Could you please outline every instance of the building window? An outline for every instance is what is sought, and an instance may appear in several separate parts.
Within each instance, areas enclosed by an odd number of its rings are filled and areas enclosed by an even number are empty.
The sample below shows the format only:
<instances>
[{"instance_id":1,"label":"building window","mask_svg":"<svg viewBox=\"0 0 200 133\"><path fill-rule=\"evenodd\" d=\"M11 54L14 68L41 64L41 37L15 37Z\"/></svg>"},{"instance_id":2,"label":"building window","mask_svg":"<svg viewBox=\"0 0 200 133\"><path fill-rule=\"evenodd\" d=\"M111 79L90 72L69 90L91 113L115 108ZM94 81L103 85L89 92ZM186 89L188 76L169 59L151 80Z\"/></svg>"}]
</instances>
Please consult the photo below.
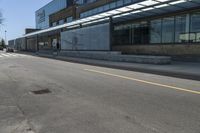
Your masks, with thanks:
<instances>
[{"instance_id":1,"label":"building window","mask_svg":"<svg viewBox=\"0 0 200 133\"><path fill-rule=\"evenodd\" d=\"M191 14L191 18L190 33L191 31L190 36L190 42L200 42L200 12L195 12L197 13L193 13Z\"/></svg>"},{"instance_id":2,"label":"building window","mask_svg":"<svg viewBox=\"0 0 200 133\"><path fill-rule=\"evenodd\" d=\"M115 26L114 29L114 42L112 42L116 45L127 45L132 43L131 41L132 37L131 34L132 36L131 32L133 31L131 31L132 25L130 24L128 24L126 25Z\"/></svg>"},{"instance_id":3,"label":"building window","mask_svg":"<svg viewBox=\"0 0 200 133\"><path fill-rule=\"evenodd\" d=\"M118 7L123 6L123 0L119 0L116 2L117 6Z\"/></svg>"},{"instance_id":4,"label":"building window","mask_svg":"<svg viewBox=\"0 0 200 133\"><path fill-rule=\"evenodd\" d=\"M103 7L102 6L98 8L98 11L99 13L104 11Z\"/></svg>"},{"instance_id":5,"label":"building window","mask_svg":"<svg viewBox=\"0 0 200 133\"><path fill-rule=\"evenodd\" d=\"M162 43L173 43L174 41L174 17L169 17L167 18L163 18L162 27Z\"/></svg>"},{"instance_id":6,"label":"building window","mask_svg":"<svg viewBox=\"0 0 200 133\"><path fill-rule=\"evenodd\" d=\"M132 0L124 0L124 4L128 4L132 2Z\"/></svg>"},{"instance_id":7,"label":"building window","mask_svg":"<svg viewBox=\"0 0 200 133\"><path fill-rule=\"evenodd\" d=\"M111 4L110 2L110 9L116 8L116 2L112 2Z\"/></svg>"},{"instance_id":8,"label":"building window","mask_svg":"<svg viewBox=\"0 0 200 133\"><path fill-rule=\"evenodd\" d=\"M65 20L64 22L64 19L60 20L59 21L59 25L64 24Z\"/></svg>"},{"instance_id":9,"label":"building window","mask_svg":"<svg viewBox=\"0 0 200 133\"><path fill-rule=\"evenodd\" d=\"M71 17L67 17L66 20L67 24L68 23L73 21L73 18Z\"/></svg>"},{"instance_id":10,"label":"building window","mask_svg":"<svg viewBox=\"0 0 200 133\"><path fill-rule=\"evenodd\" d=\"M133 44L145 44L149 43L149 27L147 21L141 21L143 22L135 23L131 26L133 27L132 30L132 35L133 33L132 37L132 40Z\"/></svg>"},{"instance_id":11,"label":"building window","mask_svg":"<svg viewBox=\"0 0 200 133\"><path fill-rule=\"evenodd\" d=\"M186 15L181 15L183 16L176 16L175 19L175 41L176 43L180 43L187 42L189 38L188 37L189 34L188 33L186 30L186 25L187 27L186 22Z\"/></svg>"},{"instance_id":12,"label":"building window","mask_svg":"<svg viewBox=\"0 0 200 133\"><path fill-rule=\"evenodd\" d=\"M57 25L57 22L53 22L52 25L53 27Z\"/></svg>"},{"instance_id":13,"label":"building window","mask_svg":"<svg viewBox=\"0 0 200 133\"><path fill-rule=\"evenodd\" d=\"M150 23L150 43L161 43L161 19L156 19L158 20L152 20Z\"/></svg>"},{"instance_id":14,"label":"building window","mask_svg":"<svg viewBox=\"0 0 200 133\"><path fill-rule=\"evenodd\" d=\"M103 6L104 11L106 11L110 9L109 4L107 4Z\"/></svg>"}]
</instances>

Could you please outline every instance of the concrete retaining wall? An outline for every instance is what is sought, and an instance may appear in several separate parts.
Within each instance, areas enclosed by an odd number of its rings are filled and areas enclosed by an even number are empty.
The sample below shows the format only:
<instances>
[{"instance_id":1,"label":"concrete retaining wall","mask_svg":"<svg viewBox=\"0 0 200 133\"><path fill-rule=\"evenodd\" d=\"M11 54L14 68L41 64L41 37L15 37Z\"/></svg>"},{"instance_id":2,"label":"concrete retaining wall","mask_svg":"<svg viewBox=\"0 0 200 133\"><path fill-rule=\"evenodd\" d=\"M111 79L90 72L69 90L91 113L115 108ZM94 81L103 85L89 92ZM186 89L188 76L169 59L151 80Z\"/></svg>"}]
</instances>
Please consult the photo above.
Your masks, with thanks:
<instances>
[{"instance_id":1,"label":"concrete retaining wall","mask_svg":"<svg viewBox=\"0 0 200 133\"><path fill-rule=\"evenodd\" d=\"M164 44L160 45L154 44L156 45L133 45L117 46L113 46L113 50L120 51L122 51L122 53L130 54L134 54L157 55L168 55L173 56L190 55L200 55L200 44L176 44L166 45Z\"/></svg>"},{"instance_id":2,"label":"concrete retaining wall","mask_svg":"<svg viewBox=\"0 0 200 133\"><path fill-rule=\"evenodd\" d=\"M59 56L73 57L82 58L94 59L101 60L113 61L124 62L140 63L151 64L169 64L171 63L171 59L170 57L162 56L148 56L130 55L121 55L120 52L100 52L91 51L93 52L87 51L88 52L80 51L64 51L66 52L61 51L58 55Z\"/></svg>"},{"instance_id":3,"label":"concrete retaining wall","mask_svg":"<svg viewBox=\"0 0 200 133\"><path fill-rule=\"evenodd\" d=\"M110 39L109 28L109 24L107 23L105 24L101 24L93 26L81 28L63 32L61 34L61 49L64 50L105 50L106 51L110 50Z\"/></svg>"}]
</instances>

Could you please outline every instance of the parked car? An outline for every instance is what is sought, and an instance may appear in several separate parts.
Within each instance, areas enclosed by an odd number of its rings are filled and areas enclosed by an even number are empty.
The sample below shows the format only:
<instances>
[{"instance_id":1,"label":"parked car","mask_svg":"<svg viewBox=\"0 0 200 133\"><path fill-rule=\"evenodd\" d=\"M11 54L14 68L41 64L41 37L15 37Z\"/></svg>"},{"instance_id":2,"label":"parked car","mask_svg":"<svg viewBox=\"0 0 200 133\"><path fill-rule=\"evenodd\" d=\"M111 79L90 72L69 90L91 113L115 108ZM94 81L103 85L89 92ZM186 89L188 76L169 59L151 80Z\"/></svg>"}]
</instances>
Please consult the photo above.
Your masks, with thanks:
<instances>
[{"instance_id":1,"label":"parked car","mask_svg":"<svg viewBox=\"0 0 200 133\"><path fill-rule=\"evenodd\" d=\"M6 52L14 52L14 49L9 47L7 49L6 47Z\"/></svg>"}]
</instances>

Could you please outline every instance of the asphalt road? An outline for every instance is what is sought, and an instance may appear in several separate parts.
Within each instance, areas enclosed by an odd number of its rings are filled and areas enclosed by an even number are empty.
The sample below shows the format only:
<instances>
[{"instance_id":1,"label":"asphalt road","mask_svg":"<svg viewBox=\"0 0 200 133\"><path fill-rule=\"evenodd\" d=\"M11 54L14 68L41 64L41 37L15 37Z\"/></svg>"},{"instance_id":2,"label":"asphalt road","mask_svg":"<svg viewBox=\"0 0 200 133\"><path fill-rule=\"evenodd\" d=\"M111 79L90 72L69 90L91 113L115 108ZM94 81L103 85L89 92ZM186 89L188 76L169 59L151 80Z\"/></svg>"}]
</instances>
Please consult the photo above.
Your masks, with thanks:
<instances>
[{"instance_id":1,"label":"asphalt road","mask_svg":"<svg viewBox=\"0 0 200 133\"><path fill-rule=\"evenodd\" d=\"M0 133L200 133L200 82L189 80L136 72L106 68L67 62L44 58L27 55L14 54L12 53L8 54L0 52ZM39 93L48 92L44 94L34 94L33 90Z\"/></svg>"}]
</instances>

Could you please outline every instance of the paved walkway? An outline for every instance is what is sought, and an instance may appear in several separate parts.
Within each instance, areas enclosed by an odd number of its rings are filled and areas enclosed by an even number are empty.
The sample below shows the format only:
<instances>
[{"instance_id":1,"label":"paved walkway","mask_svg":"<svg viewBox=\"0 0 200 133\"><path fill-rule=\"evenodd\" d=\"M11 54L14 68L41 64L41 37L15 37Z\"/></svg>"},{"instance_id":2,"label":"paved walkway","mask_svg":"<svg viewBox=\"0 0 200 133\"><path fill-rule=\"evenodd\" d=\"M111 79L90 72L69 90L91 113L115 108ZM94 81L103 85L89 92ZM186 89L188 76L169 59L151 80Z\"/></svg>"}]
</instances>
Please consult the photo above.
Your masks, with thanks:
<instances>
[{"instance_id":1,"label":"paved walkway","mask_svg":"<svg viewBox=\"0 0 200 133\"><path fill-rule=\"evenodd\" d=\"M38 54L38 56L46 57L48 58L52 58L60 60L70 61L72 62L88 64L100 66L115 68L128 70L135 71L144 72L162 75L171 76L181 78L191 79L196 80L200 80L200 63L182 62L172 62L172 64L166 65L162 65L146 64L132 63L120 62L116 62L100 60L88 59L82 58L78 58L59 56L54 56L47 54Z\"/></svg>"}]
</instances>

